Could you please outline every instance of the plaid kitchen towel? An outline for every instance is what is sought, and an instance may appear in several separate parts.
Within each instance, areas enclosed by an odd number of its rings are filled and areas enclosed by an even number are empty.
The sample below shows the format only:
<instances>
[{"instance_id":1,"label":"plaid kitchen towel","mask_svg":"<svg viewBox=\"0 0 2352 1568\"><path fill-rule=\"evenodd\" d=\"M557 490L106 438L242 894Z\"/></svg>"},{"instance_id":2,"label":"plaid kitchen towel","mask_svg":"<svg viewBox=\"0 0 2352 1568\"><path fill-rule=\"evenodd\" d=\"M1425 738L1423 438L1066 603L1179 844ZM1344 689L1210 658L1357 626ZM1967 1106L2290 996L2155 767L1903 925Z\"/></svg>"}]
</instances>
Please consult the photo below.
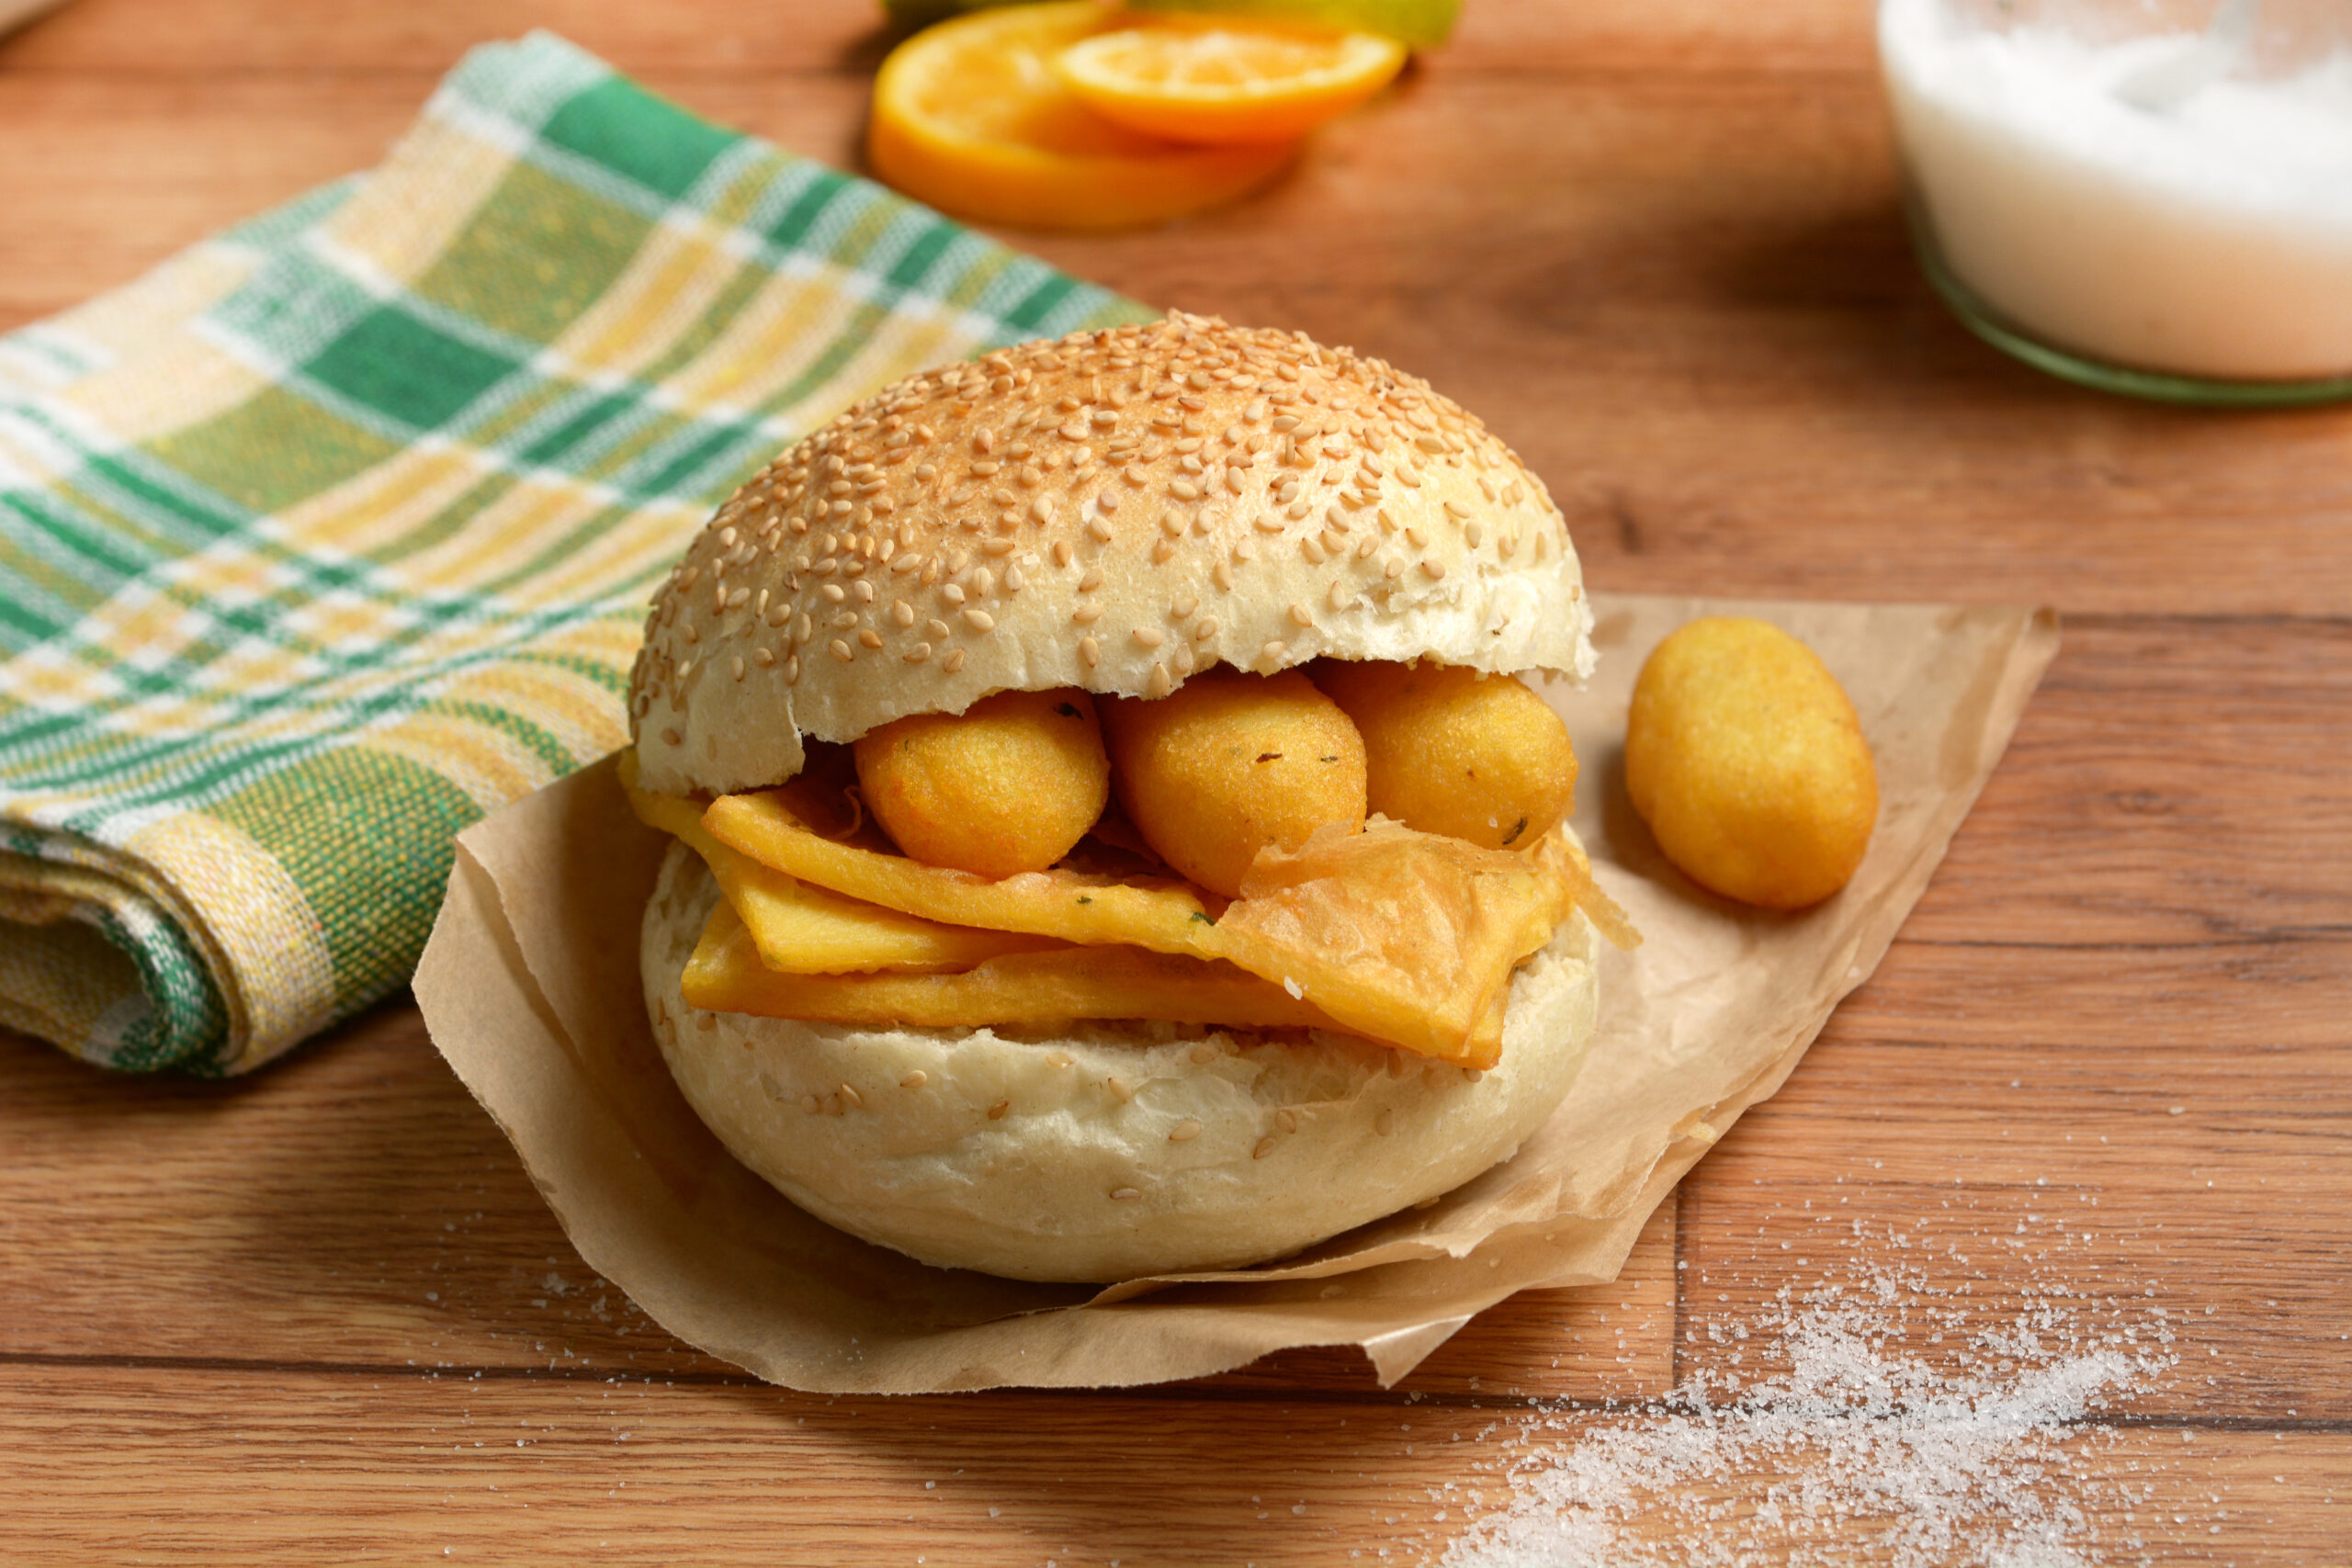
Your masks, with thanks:
<instances>
[{"instance_id":1,"label":"plaid kitchen towel","mask_svg":"<svg viewBox=\"0 0 2352 1568\"><path fill-rule=\"evenodd\" d=\"M129 288L0 340L0 1020L105 1066L245 1071L406 981L432 922L461 827L615 748L644 599L710 509L769 456L856 398L901 375L1019 340L1144 319L1149 314L856 179L696 119L550 36L470 53L381 166L198 246Z\"/></svg>"}]
</instances>

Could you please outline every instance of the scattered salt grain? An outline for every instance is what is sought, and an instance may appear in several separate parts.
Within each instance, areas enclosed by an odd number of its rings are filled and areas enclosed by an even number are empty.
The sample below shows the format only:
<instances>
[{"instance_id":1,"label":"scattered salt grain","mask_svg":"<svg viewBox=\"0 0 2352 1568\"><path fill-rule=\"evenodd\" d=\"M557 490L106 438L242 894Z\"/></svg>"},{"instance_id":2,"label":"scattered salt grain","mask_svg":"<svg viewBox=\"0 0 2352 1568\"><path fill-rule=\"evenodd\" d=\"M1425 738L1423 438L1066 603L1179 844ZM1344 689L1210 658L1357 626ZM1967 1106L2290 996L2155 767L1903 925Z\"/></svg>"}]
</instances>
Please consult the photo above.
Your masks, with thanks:
<instances>
[{"instance_id":1,"label":"scattered salt grain","mask_svg":"<svg viewBox=\"0 0 2352 1568\"><path fill-rule=\"evenodd\" d=\"M2077 1459L2116 1437L2093 1417L2098 1408L2141 1391L2176 1363L2161 1313L2087 1296L2063 1284L2027 1296L2012 1319L1990 1327L1937 1302L1923 1275L1866 1265L1852 1282L1799 1295L1784 1288L1766 1308L1693 1325L1710 1342L1743 1341L1731 1371L1695 1376L1643 1413L1548 1410L1536 1416L1510 1463L1513 1497L1450 1544L1441 1568L1740 1568L1763 1562L1800 1568L1866 1561L1905 1568L1968 1562L1994 1568L2078 1568L2109 1559L2096 1516L2145 1503L2144 1483L2095 1481Z\"/></svg>"}]
</instances>

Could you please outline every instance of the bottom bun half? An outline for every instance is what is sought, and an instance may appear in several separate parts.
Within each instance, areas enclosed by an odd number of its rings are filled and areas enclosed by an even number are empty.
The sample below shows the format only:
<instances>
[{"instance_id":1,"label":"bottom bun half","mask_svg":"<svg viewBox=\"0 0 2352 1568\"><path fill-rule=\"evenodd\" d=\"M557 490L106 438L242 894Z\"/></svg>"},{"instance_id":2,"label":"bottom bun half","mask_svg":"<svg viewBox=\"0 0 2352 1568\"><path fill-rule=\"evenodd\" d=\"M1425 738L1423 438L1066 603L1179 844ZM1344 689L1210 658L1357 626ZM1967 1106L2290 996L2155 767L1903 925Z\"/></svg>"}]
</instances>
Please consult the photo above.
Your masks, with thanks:
<instances>
[{"instance_id":1,"label":"bottom bun half","mask_svg":"<svg viewBox=\"0 0 2352 1568\"><path fill-rule=\"evenodd\" d=\"M681 976L719 893L698 856L676 844L665 863L643 921L641 963L651 1023L671 1071L690 1104L738 1158L808 1212L842 1230L932 1264L1034 1280L1091 1282L1233 1267L1276 1258L1452 1189L1512 1154L1566 1094L1592 1032L1597 1002L1589 926L1578 914L1513 977L1501 1066L1483 1074L1319 1031L1278 1034L1145 1021L1066 1024L1060 1032L863 1028L703 1011L683 1002Z\"/></svg>"}]
</instances>

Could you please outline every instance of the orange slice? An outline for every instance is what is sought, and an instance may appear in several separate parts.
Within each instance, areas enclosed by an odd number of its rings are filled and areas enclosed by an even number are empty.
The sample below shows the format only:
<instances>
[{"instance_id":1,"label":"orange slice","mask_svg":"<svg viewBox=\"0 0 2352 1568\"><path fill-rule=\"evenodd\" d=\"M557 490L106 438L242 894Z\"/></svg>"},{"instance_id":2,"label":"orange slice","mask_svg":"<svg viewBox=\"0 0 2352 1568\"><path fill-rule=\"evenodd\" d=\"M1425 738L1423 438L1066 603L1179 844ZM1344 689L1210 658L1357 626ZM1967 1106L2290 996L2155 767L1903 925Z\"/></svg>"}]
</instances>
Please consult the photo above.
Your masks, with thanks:
<instances>
[{"instance_id":1,"label":"orange slice","mask_svg":"<svg viewBox=\"0 0 2352 1568\"><path fill-rule=\"evenodd\" d=\"M1114 25L1118 11L1094 0L1056 0L979 11L920 32L893 51L877 76L866 152L874 170L892 186L936 208L975 220L1047 229L1103 230L1161 222L1238 197L1278 174L1293 154L1286 144L1204 149L1141 133L1096 115L1069 92L1050 64L1061 51Z\"/></svg>"},{"instance_id":2,"label":"orange slice","mask_svg":"<svg viewBox=\"0 0 2352 1568\"><path fill-rule=\"evenodd\" d=\"M1194 143L1236 144L1291 141L1362 103L1395 77L1408 56L1403 43L1367 32L1323 32L1232 19L1163 17L1092 33L1059 52L1053 63L1070 91L1099 115L1138 131Z\"/></svg>"}]
</instances>

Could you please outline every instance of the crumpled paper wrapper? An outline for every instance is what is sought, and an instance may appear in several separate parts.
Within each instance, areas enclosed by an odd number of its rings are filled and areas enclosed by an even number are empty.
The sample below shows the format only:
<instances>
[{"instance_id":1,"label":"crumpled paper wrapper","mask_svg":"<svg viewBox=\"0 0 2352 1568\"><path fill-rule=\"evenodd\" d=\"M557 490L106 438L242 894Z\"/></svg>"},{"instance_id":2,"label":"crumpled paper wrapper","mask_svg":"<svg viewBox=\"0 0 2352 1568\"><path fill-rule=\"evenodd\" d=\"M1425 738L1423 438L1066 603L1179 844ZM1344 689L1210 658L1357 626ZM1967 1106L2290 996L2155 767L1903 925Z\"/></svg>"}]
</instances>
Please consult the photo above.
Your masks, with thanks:
<instances>
[{"instance_id":1,"label":"crumpled paper wrapper","mask_svg":"<svg viewBox=\"0 0 2352 1568\"><path fill-rule=\"evenodd\" d=\"M448 894L414 985L434 1041L513 1144L583 1258L681 1339L778 1383L808 1391L909 1393L988 1388L1130 1385L1215 1374L1293 1346L1356 1344L1391 1385L1484 1308L1521 1289L1595 1284L1613 1279L1647 1215L1746 1108L1776 1091L1841 998L1866 979L1929 879L2058 646L2049 611L1595 596L1601 670L1586 691L1549 686L1583 763L1576 820L1602 884L1645 935L1632 954L1602 948L1600 1027L1579 1080L1559 1111L1517 1155L1426 1209L1389 1216L1276 1265L1091 1288L1024 1283L932 1268L835 1231L802 1213L734 1160L684 1104L650 1037L638 975L639 920L667 841L631 817L608 760L499 812L461 835ZM1880 768L1882 815L1865 863L1839 896L1796 916L1746 908L1701 891L1666 863L1623 790L1622 748L1630 688L1651 648L1683 621L1716 613L1758 615L1813 646L1852 696Z\"/></svg>"}]
</instances>

